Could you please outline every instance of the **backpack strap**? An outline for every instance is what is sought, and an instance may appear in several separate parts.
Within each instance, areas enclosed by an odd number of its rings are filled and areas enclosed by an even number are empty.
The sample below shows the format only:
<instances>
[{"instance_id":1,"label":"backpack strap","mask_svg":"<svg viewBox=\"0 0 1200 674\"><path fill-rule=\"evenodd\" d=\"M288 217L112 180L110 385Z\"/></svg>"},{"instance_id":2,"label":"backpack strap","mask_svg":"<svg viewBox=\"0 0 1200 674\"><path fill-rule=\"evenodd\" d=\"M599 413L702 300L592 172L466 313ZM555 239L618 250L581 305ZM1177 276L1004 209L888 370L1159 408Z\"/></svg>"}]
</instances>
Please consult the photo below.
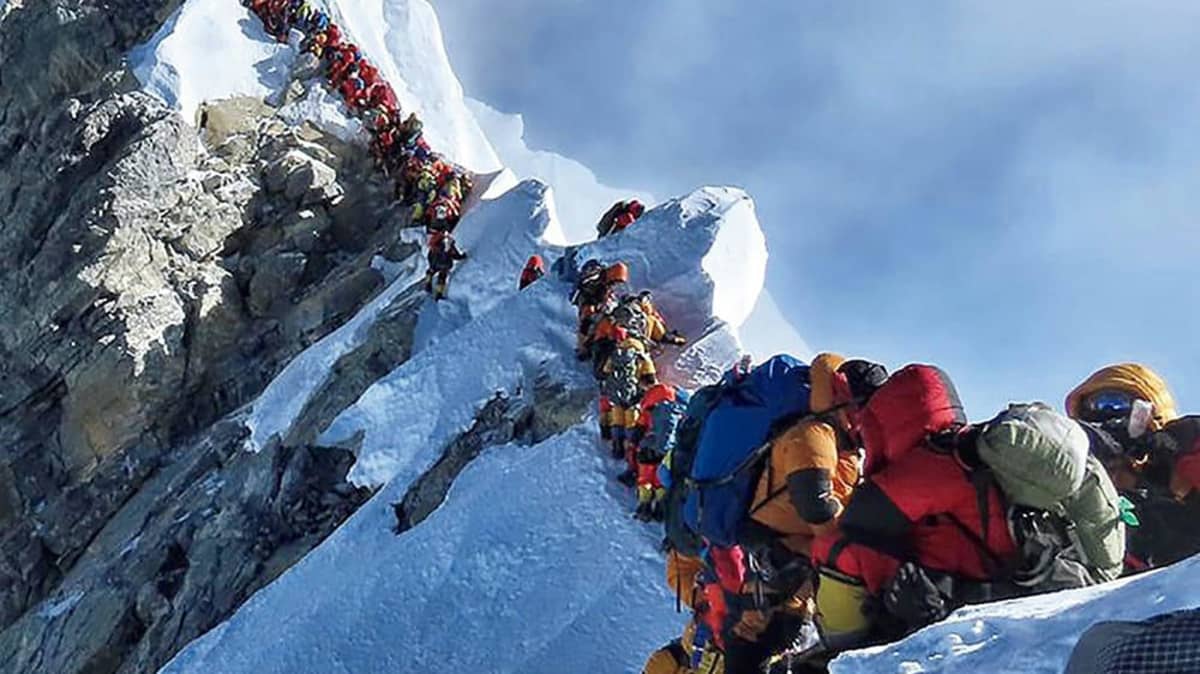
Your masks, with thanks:
<instances>
[{"instance_id":1,"label":"backpack strap","mask_svg":"<svg viewBox=\"0 0 1200 674\"><path fill-rule=\"evenodd\" d=\"M816 420L826 424L833 428L838 439L839 449L843 442L847 445L851 444L848 433L838 424L834 413L848 406L848 403L836 406L828 410L819 413L795 414L786 416L774 423L768 434L769 438L768 446L786 430L794 425L805 421ZM756 513L763 507L787 491L788 487L786 481L782 486L770 491L763 500L751 506L748 514L752 515ZM768 460L767 467L768 487L774 480L774 467L772 462Z\"/></svg>"}]
</instances>

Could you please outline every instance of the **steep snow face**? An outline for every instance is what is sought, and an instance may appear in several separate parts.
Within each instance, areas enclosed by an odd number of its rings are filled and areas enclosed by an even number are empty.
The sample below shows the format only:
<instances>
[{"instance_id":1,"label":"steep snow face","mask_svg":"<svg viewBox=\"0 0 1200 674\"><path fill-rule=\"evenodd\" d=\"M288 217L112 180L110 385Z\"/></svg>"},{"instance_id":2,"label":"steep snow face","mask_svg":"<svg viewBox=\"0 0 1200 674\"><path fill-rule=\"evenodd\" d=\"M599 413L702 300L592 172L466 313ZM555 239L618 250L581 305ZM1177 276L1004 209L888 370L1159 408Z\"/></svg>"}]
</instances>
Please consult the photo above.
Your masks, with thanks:
<instances>
[{"instance_id":1,"label":"steep snow face","mask_svg":"<svg viewBox=\"0 0 1200 674\"><path fill-rule=\"evenodd\" d=\"M548 221L545 186L530 180L493 204L483 204L459 225L464 248L472 255L454 275L449 299L426 309L418 329L418 352L409 362L370 388L356 404L338 416L320 440L330 445L361 437L360 457L350 477L360 483L379 484L394 480L407 483L427 469L450 434L465 429L478 407L497 390L512 390L534 366L568 376L585 376L573 357L575 312L567 302L570 286L549 277L523 293L516 293L515 282L528 254L539 250L552 262L556 251L537 242ZM651 290L669 323L696 337L716 331L685 352L664 352L660 360L667 379L692 385L695 376L714 377L737 357L736 340L723 332L711 314L721 284L740 282L736 276L713 276L704 270L706 261L723 253L713 249L729 227L735 235L752 236L757 224L744 218L749 198L739 190L707 188L647 212L636 226L621 234L578 249L576 263L592 257L606 261L624 260L630 267L630 287ZM729 263L715 267L735 275L737 268ZM747 296L747 306L753 306L755 296Z\"/></svg>"},{"instance_id":2,"label":"steep snow face","mask_svg":"<svg viewBox=\"0 0 1200 674\"><path fill-rule=\"evenodd\" d=\"M1005 672L1028 674L1058 674L1062 671L1079 636L1092 623L1107 620L1139 620L1170 611L1200 606L1200 583L1196 582L1200 561L1200 555L1163 570L1095 587L961 609L944 621L923 630L898 643L842 655L832 663L831 674L887 674Z\"/></svg>"},{"instance_id":3,"label":"steep snow face","mask_svg":"<svg viewBox=\"0 0 1200 674\"><path fill-rule=\"evenodd\" d=\"M232 619L192 644L162 670L166 674L257 674L309 672L487 672L491 673L638 672L646 654L680 633L684 617L674 612L674 597L664 583L662 557L655 551L658 529L631 520L596 448L595 432L579 428L532 447L502 446L489 449L458 478L445 504L420 526L398 537L390 533L391 517L386 504L403 496L402 486L393 483L299 565L252 598Z\"/></svg>"},{"instance_id":4,"label":"steep snow face","mask_svg":"<svg viewBox=\"0 0 1200 674\"><path fill-rule=\"evenodd\" d=\"M297 54L295 45L280 45L265 33L258 18L234 0L187 0L150 40L130 53L131 69L147 89L193 120L201 102L241 95L264 97L284 89ZM435 12L426 0L330 0L326 5L329 12L394 87L405 110L417 111L425 122L424 133L433 148L475 172L485 173L501 169L499 160L465 103L462 89L448 62ZM338 121L340 104L335 97L319 97L303 110L305 119Z\"/></svg>"},{"instance_id":5,"label":"steep snow face","mask_svg":"<svg viewBox=\"0 0 1200 674\"><path fill-rule=\"evenodd\" d=\"M381 73L394 87L401 103L406 110L418 112L425 123L424 132L432 147L476 172L489 172L500 168L499 160L465 103L462 87L450 65L436 13L427 0L327 0L330 15L380 68Z\"/></svg>"},{"instance_id":6,"label":"steep snow face","mask_svg":"<svg viewBox=\"0 0 1200 674\"><path fill-rule=\"evenodd\" d=\"M228 621L185 649L163 672L253 672L338 671L637 672L646 654L680 632L683 620L664 581L659 528L634 522L630 494L610 478L616 472L595 434L595 418L533 447L509 445L489 448L458 477L440 510L397 538L388 504L400 501L414 481L439 459L441 448L470 425L476 412L499 390L520 399L540 374L571 388L594 388L589 371L573 358L575 311L567 300L571 284L551 276L518 293L514 283L526 249L540 250L552 260L557 250L538 241L549 219L546 186L529 180L492 202L483 202L459 226L471 256L450 286L450 299L425 307L425 344L410 360L373 385L323 433L322 442L360 444L355 480L383 486L378 495L300 563L254 597ZM665 312L704 335L693 348L678 357L694 376L714 376L736 357L736 340L709 312L723 278L710 276L702 267L725 228L747 228L740 205L749 198L737 190L707 188L648 212L635 228L579 250L576 260L591 256L629 261L633 286L652 288ZM369 306L346 334L327 338L297 375L285 372L255 407L255 434L267 438L267 420L281 433L298 408L285 395L303 398L310 386L302 373L331 360L322 350L343 349L378 313Z\"/></svg>"},{"instance_id":7,"label":"steep snow face","mask_svg":"<svg viewBox=\"0 0 1200 674\"><path fill-rule=\"evenodd\" d=\"M296 54L295 47L278 43L265 32L259 20L234 0L190 0L185 2L149 41L131 51L129 61L133 73L143 84L146 91L157 96L176 109L190 122L195 122L197 109L204 101L221 99L239 95L264 97L286 86Z\"/></svg>"},{"instance_id":8,"label":"steep snow face","mask_svg":"<svg viewBox=\"0 0 1200 674\"><path fill-rule=\"evenodd\" d=\"M746 197L731 206L725 214L725 226L721 228L702 264L704 271L717 281L714 288L712 314L720 318L734 328L740 327L756 305L764 284L767 261L766 241L755 214L753 201Z\"/></svg>"},{"instance_id":9,"label":"steep snow face","mask_svg":"<svg viewBox=\"0 0 1200 674\"><path fill-rule=\"evenodd\" d=\"M595 226L601 214L618 200L636 198L649 206L657 201L651 194L636 190L610 187L601 183L592 171L579 162L554 153L529 148L524 138L524 121L521 115L502 113L477 100L467 98L467 104L490 140L503 163L519 175L539 179L553 187L558 208L559 218L563 225L565 240L557 243L580 243L596 238Z\"/></svg>"}]
</instances>

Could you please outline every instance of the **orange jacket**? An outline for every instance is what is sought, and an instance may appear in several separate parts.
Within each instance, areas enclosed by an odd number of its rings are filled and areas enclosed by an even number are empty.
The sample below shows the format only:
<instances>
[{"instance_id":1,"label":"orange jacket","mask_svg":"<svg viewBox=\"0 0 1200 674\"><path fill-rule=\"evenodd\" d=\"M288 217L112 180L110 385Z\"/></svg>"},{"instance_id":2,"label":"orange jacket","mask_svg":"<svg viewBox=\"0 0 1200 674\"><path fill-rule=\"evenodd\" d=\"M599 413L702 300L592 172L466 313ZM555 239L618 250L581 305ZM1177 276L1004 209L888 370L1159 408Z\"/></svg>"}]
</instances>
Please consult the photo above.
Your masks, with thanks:
<instances>
[{"instance_id":1,"label":"orange jacket","mask_svg":"<svg viewBox=\"0 0 1200 674\"><path fill-rule=\"evenodd\" d=\"M790 427L772 443L768 466L760 478L751 507L752 519L783 536L783 544L797 553L808 555L813 537L832 531L860 476L858 457L845 432L820 418L807 418ZM817 413L833 409L835 405L832 381L844 358L834 354L821 354L813 362L811 368L812 395L810 407ZM830 487L828 491L818 488L827 480Z\"/></svg>"},{"instance_id":2,"label":"orange jacket","mask_svg":"<svg viewBox=\"0 0 1200 674\"><path fill-rule=\"evenodd\" d=\"M704 568L704 562L699 558L682 554L672 549L668 554L666 569L666 576L667 584L682 604L694 608L703 599L702 595L696 591L697 578Z\"/></svg>"}]
</instances>

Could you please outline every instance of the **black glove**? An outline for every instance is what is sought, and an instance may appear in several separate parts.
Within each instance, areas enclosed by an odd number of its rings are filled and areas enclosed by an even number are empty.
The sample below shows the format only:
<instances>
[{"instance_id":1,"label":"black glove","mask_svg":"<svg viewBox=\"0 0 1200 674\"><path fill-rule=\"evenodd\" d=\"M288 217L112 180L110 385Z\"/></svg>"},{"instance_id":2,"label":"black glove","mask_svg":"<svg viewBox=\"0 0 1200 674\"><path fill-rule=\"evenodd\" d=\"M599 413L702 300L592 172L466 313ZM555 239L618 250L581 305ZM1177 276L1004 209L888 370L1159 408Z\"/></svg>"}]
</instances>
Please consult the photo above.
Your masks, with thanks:
<instances>
[{"instance_id":1,"label":"black glove","mask_svg":"<svg viewBox=\"0 0 1200 674\"><path fill-rule=\"evenodd\" d=\"M953 609L951 602L950 579L947 575L938 582L934 581L924 569L911 562L907 562L901 566L892 582L884 589L883 602L888 613L897 618L910 628L916 628L936 622L946 617Z\"/></svg>"}]
</instances>

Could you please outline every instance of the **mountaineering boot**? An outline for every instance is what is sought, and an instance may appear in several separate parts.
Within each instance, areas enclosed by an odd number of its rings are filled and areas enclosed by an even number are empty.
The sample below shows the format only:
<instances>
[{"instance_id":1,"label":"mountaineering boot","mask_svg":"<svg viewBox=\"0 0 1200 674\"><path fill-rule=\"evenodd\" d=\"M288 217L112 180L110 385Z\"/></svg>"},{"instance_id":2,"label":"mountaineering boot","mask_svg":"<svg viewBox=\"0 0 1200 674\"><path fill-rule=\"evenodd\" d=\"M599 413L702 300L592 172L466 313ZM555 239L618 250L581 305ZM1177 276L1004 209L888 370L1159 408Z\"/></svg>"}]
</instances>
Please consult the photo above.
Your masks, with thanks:
<instances>
[{"instance_id":1,"label":"mountaineering boot","mask_svg":"<svg viewBox=\"0 0 1200 674\"><path fill-rule=\"evenodd\" d=\"M447 293L448 280L440 280L437 284L435 291L435 300L439 300L445 298Z\"/></svg>"},{"instance_id":2,"label":"mountaineering boot","mask_svg":"<svg viewBox=\"0 0 1200 674\"><path fill-rule=\"evenodd\" d=\"M427 272L424 280L423 285L425 292L429 293L433 293L433 280L434 274L431 272Z\"/></svg>"},{"instance_id":3,"label":"mountaineering boot","mask_svg":"<svg viewBox=\"0 0 1200 674\"><path fill-rule=\"evenodd\" d=\"M652 520L652 503L645 501L640 503L635 510L635 517L641 521L648 522Z\"/></svg>"}]
</instances>

